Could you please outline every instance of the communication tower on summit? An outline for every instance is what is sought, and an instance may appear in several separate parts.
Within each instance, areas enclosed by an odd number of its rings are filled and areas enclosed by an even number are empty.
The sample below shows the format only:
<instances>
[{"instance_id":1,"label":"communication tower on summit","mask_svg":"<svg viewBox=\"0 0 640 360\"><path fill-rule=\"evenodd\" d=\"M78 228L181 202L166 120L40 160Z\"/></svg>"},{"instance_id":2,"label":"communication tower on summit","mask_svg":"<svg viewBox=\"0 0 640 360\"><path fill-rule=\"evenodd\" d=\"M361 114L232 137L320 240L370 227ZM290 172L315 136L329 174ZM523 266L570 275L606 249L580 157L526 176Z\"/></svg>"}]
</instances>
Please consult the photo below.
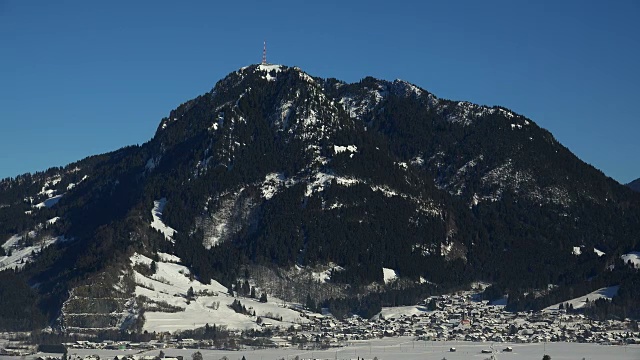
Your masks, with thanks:
<instances>
[{"instance_id":1,"label":"communication tower on summit","mask_svg":"<svg viewBox=\"0 0 640 360\"><path fill-rule=\"evenodd\" d=\"M266 41L264 41L263 53L262 58L262 65L266 65L267 64L266 51Z\"/></svg>"}]
</instances>

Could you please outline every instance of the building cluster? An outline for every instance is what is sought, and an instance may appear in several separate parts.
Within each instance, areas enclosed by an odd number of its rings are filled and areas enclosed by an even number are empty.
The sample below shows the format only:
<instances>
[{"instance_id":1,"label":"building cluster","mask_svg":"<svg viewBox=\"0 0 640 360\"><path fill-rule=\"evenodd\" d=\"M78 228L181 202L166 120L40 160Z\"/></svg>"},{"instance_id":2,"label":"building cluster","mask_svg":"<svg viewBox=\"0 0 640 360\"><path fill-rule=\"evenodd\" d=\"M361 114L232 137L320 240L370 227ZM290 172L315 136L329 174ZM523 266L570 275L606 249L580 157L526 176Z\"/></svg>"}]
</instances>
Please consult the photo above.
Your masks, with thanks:
<instances>
[{"instance_id":1,"label":"building cluster","mask_svg":"<svg viewBox=\"0 0 640 360\"><path fill-rule=\"evenodd\" d=\"M506 342L513 343L562 342L578 342L608 344L640 344L640 332L634 332L630 321L609 320L599 321L588 319L584 315L567 313L563 310L535 312L506 312L503 306L494 306L485 301L473 301L470 292L458 295L445 295L427 299L423 305L416 308L425 310L409 315L400 315L396 317L378 317L370 320L354 317L341 321L329 317L313 316L310 324L301 325L301 331L276 339L276 343L286 346L310 342L320 342L333 346L338 346L350 341L395 336L412 336L419 340L436 341ZM435 310L427 312L426 307L429 302L435 305Z\"/></svg>"},{"instance_id":2,"label":"building cluster","mask_svg":"<svg viewBox=\"0 0 640 360\"><path fill-rule=\"evenodd\" d=\"M535 312L506 312L503 306L490 305L487 301L474 301L472 293L463 293L455 295L445 295L429 298L422 304L398 316L378 316L372 319L365 319L355 316L342 320L329 316L301 311L299 315L311 320L293 325L286 329L275 327L270 322L263 322L262 326L270 335L268 343L274 347L321 348L348 346L350 342L400 336L412 337L417 341L459 341L503 343L577 342L613 345L640 344L640 332L633 328L632 322L616 320L596 321L579 314L572 314L562 310ZM215 345L209 340L182 339L167 337L163 339L139 343L124 341L79 341L63 344L70 355L76 349L99 349L112 350L135 349L140 351L171 348L211 349ZM1 349L0 354L11 355L25 355L27 348ZM241 332L232 333L234 348L242 346ZM436 308L428 312L427 307ZM129 360L129 356L118 360Z\"/></svg>"}]
</instances>

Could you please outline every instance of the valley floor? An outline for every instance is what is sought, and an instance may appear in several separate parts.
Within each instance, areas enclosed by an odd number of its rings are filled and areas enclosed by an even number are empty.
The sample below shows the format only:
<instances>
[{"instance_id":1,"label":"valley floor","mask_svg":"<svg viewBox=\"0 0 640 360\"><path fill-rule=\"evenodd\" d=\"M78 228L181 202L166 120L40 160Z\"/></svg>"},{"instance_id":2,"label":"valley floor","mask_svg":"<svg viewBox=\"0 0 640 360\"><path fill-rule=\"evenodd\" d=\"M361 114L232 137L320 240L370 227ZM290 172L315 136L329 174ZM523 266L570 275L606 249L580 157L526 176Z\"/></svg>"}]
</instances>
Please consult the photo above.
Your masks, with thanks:
<instances>
[{"instance_id":1,"label":"valley floor","mask_svg":"<svg viewBox=\"0 0 640 360\"><path fill-rule=\"evenodd\" d=\"M385 359L400 360L429 359L440 360L444 358L449 360L466 359L488 359L492 354L482 353L482 350L490 350L491 343L440 341L416 341L410 337L397 337L366 341L356 341L345 347L313 351L301 350L293 348L230 351L183 349L164 349L166 356L183 356L185 360L189 360L195 351L200 351L203 355L204 360L218 360L225 356L231 360L240 359L244 356L248 360L293 359L297 356L301 359L372 359L376 357L381 360ZM501 343L494 346L496 359L540 360L546 353L554 360L597 359L640 360L640 345L609 346L581 343L557 343L513 344ZM112 359L117 355L133 354L134 351L75 349L68 354L83 357L98 355L102 359ZM138 352L137 356L158 356L158 350ZM26 360L35 359L44 354L37 354L26 357ZM0 356L0 360L18 359L16 357ZM514 352L502 352L508 346L512 347ZM455 346L456 352L448 351Z\"/></svg>"}]
</instances>

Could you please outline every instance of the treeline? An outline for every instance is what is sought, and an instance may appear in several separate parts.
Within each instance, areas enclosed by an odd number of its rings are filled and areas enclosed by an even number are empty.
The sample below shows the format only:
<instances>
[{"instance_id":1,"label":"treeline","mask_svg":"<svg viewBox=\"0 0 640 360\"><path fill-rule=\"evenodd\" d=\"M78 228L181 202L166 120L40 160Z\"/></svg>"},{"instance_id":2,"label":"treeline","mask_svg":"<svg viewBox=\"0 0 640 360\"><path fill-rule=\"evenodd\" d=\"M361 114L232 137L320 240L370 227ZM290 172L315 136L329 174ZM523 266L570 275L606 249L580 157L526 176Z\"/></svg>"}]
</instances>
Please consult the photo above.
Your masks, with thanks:
<instances>
[{"instance_id":1,"label":"treeline","mask_svg":"<svg viewBox=\"0 0 640 360\"><path fill-rule=\"evenodd\" d=\"M45 326L47 320L38 307L38 294L27 282L23 274L18 273L12 270L0 271L0 299L2 299L2 304L0 307L0 330L5 331L29 331L36 328L41 328Z\"/></svg>"}]
</instances>

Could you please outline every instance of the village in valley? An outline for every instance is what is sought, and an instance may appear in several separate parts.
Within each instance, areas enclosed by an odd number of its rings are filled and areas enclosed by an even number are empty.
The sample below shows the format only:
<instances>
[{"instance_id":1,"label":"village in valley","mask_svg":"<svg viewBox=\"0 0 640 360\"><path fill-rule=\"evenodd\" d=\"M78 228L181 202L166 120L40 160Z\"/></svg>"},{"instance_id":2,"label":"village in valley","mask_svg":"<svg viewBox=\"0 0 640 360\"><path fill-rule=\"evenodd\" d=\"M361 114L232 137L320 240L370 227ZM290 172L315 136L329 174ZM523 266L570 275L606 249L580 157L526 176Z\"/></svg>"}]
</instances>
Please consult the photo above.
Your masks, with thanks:
<instances>
[{"instance_id":1,"label":"village in valley","mask_svg":"<svg viewBox=\"0 0 640 360\"><path fill-rule=\"evenodd\" d=\"M382 312L370 320L355 316L340 320L328 315L313 313L298 308L301 319L306 319L285 329L266 321L261 322L262 331L245 332L228 328L229 338L223 342L207 339L182 338L169 334L163 334L159 337L146 342L116 341L90 341L80 340L63 344L68 358L81 349L110 350L125 350L137 352L142 355L126 354L127 359L146 359L154 350L183 349L207 349L239 350L265 347L303 350L341 348L362 342L377 339L401 337L416 343L427 342L438 342L485 343L487 349L496 347L502 351L510 351L510 344L543 343L561 342L570 343L592 343L604 345L621 345L640 344L640 333L636 322L615 320L597 321L590 319L579 313L568 313L563 309L549 309L539 312L506 312L503 305L494 305L476 299L477 295L470 292L463 292L456 294L444 295L428 298L421 305L389 308L383 308ZM0 345L0 355L20 355L34 354L37 347L8 342L3 349ZM84 359L96 359L87 354Z\"/></svg>"}]
</instances>

